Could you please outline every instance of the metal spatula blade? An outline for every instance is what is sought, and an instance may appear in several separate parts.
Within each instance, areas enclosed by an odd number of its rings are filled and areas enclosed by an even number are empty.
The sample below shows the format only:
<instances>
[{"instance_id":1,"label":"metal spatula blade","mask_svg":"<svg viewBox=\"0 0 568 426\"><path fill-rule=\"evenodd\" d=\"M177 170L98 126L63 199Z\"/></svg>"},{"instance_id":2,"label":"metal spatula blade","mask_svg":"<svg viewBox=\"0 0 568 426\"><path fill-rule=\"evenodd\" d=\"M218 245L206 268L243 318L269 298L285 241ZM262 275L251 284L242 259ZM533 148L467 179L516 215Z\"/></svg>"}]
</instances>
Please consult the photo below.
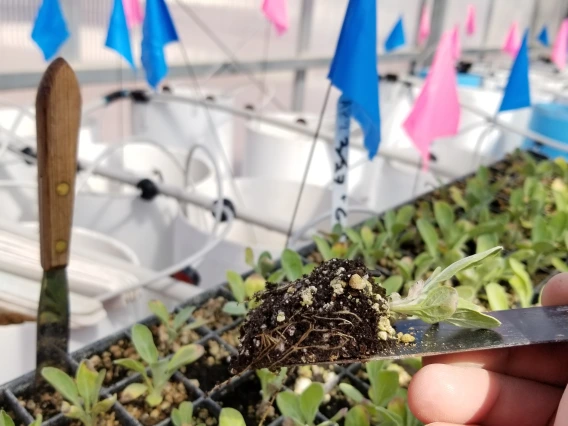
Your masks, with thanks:
<instances>
[{"instance_id":1,"label":"metal spatula blade","mask_svg":"<svg viewBox=\"0 0 568 426\"><path fill-rule=\"evenodd\" d=\"M407 345L401 344L362 358L352 359L340 359L333 362L314 363L319 365L332 364L347 364L386 359L397 359L456 353L472 351L534 345L539 344L568 342L568 306L536 307L494 312L489 314L502 322L500 327L493 329L466 329L442 323L433 325L416 320L398 321L395 326L397 332L408 333L412 334L416 339L414 343ZM278 367L294 367L302 364L282 365L276 363Z\"/></svg>"},{"instance_id":2,"label":"metal spatula blade","mask_svg":"<svg viewBox=\"0 0 568 426\"><path fill-rule=\"evenodd\" d=\"M66 61L60 58L51 63L45 73L39 86L36 101L37 152L38 180L38 196L40 231L40 251L43 274L37 318L37 353L36 386L42 382L41 369L46 366L51 366L66 370L65 355L68 349L69 329L69 295L66 268L69 260L69 256L77 163L77 149L81 116L81 97L78 83L74 72Z\"/></svg>"}]
</instances>

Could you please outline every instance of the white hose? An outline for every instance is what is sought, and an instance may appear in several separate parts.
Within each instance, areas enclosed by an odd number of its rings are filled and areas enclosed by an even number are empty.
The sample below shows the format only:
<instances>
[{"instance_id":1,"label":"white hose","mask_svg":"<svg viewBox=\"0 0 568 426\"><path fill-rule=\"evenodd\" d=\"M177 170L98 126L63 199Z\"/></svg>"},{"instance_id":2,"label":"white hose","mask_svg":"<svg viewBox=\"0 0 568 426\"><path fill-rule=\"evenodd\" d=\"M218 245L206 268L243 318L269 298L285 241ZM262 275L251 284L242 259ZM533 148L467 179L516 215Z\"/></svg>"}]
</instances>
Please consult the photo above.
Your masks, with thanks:
<instances>
[{"instance_id":1,"label":"white hose","mask_svg":"<svg viewBox=\"0 0 568 426\"><path fill-rule=\"evenodd\" d=\"M140 137L138 136L121 143L115 144L110 144L82 174L82 178L76 186L76 192L80 192L99 166L113 154L118 150L123 149L129 145L136 144L146 144L154 146L166 154L180 171L181 173L185 172L182 166L178 161L174 154L162 145L157 142L145 137Z\"/></svg>"}]
</instances>

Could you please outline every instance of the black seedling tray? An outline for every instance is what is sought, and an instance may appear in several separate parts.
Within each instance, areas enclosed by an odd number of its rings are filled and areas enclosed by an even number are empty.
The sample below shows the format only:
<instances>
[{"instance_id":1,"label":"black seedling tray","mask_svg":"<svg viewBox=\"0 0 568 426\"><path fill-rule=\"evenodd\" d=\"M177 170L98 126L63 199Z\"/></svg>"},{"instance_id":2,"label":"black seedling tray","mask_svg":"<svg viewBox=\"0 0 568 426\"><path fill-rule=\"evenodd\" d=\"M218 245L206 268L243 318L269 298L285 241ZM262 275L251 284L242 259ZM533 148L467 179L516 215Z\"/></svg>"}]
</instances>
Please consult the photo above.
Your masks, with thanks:
<instances>
[{"instance_id":1,"label":"black seedling tray","mask_svg":"<svg viewBox=\"0 0 568 426\"><path fill-rule=\"evenodd\" d=\"M178 372L171 380L183 383L195 407L194 415L200 407L207 408L212 416L218 416L222 407L220 402L233 392L238 392L240 386L247 377L255 373L248 373L241 377L234 378L216 388L209 394L210 389L203 389L196 385L182 373ZM35 372L31 372L0 387L0 407L15 413L17 425L23 424L27 425L33 421L32 417L25 408L20 405L18 398L28 390L33 382ZM96 354L100 354L121 339L130 339L130 326L120 331L68 355L67 361L73 373L76 369L80 361ZM221 336L227 331L239 326L243 319L235 317L233 322L217 330L213 330L206 326L194 330L200 335L200 339L195 343L204 344L212 339L218 342L232 355L236 355L238 350L223 340ZM191 305L198 308L211 298L222 296L230 301L234 300L228 289L227 283L222 283L217 288L203 292L191 299L180 304L174 311L178 311L184 307ZM344 379L350 380L353 385L367 394L368 384L356 377L355 373L359 365L346 367L334 366L338 382ZM114 393L119 393L124 387L140 378L140 374L135 374L101 389L101 398L107 397ZM123 405L118 402L112 407L116 415L122 425L140 426L139 422L128 413ZM399 205L395 209L407 204L413 204L418 200L426 200L434 191L447 188L460 182L464 182L475 174L471 174L453 181L416 198ZM45 421L43 425L56 426L69 424L69 420L60 414ZM316 250L315 244L310 244L298 250L305 263L308 255ZM156 317L150 316L140 323L151 326L159 322ZM281 424L283 419L279 417L268 426L275 426ZM535 297L537 296L545 281L536 285ZM167 419L157 425L161 426L171 425L171 420ZM317 417L322 421L328 419L320 412ZM384 270L385 277L390 275L389 270ZM276 262L275 266L279 268L280 263ZM249 272L244 277L253 273ZM542 157L537 154L537 158Z\"/></svg>"}]
</instances>

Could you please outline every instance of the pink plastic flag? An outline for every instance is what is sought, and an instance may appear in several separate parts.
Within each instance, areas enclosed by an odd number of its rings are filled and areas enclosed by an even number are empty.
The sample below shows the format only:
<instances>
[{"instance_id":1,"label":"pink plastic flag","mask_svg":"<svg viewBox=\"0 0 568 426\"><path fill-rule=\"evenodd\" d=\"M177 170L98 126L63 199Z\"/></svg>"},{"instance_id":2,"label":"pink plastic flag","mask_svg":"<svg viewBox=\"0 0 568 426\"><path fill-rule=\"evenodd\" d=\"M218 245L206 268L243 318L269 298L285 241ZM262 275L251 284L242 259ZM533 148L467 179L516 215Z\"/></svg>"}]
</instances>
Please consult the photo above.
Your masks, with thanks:
<instances>
[{"instance_id":1,"label":"pink plastic flag","mask_svg":"<svg viewBox=\"0 0 568 426\"><path fill-rule=\"evenodd\" d=\"M139 25L143 22L143 15L139 0L123 0L124 11L126 16L127 23L129 28L132 28Z\"/></svg>"},{"instance_id":2,"label":"pink plastic flag","mask_svg":"<svg viewBox=\"0 0 568 426\"><path fill-rule=\"evenodd\" d=\"M516 57L516 56L521 44L521 41L518 28L518 24L515 20L512 24L510 28L504 45L503 46L502 50L507 53L512 57Z\"/></svg>"},{"instance_id":3,"label":"pink plastic flag","mask_svg":"<svg viewBox=\"0 0 568 426\"><path fill-rule=\"evenodd\" d=\"M451 32L446 32L442 37L429 73L422 89L411 112L403 124L404 129L420 153L422 158L423 169L427 170L430 157L430 146L438 138L451 136L457 134L460 120L460 108L457 87L457 79L454 61L452 55L453 45Z\"/></svg>"},{"instance_id":4,"label":"pink plastic flag","mask_svg":"<svg viewBox=\"0 0 568 426\"><path fill-rule=\"evenodd\" d=\"M561 26L557 35L553 46L551 58L553 62L559 70L563 70L566 66L568 46L568 18L562 22Z\"/></svg>"},{"instance_id":5,"label":"pink plastic flag","mask_svg":"<svg viewBox=\"0 0 568 426\"><path fill-rule=\"evenodd\" d=\"M275 27L278 34L281 35L288 30L289 24L288 12L287 5L287 0L264 0L263 4L262 9L265 15L270 22L272 22Z\"/></svg>"},{"instance_id":6,"label":"pink plastic flag","mask_svg":"<svg viewBox=\"0 0 568 426\"><path fill-rule=\"evenodd\" d=\"M460 58L461 54L461 45L459 29L459 25L456 25L452 33L452 52L454 60L458 60Z\"/></svg>"},{"instance_id":7,"label":"pink plastic flag","mask_svg":"<svg viewBox=\"0 0 568 426\"><path fill-rule=\"evenodd\" d=\"M424 4L420 21L418 36L418 41L420 45L426 42L430 34L430 12L426 4Z\"/></svg>"},{"instance_id":8,"label":"pink plastic flag","mask_svg":"<svg viewBox=\"0 0 568 426\"><path fill-rule=\"evenodd\" d=\"M466 31L467 35L473 35L476 31L476 13L475 6L471 4L469 4L467 9L466 26Z\"/></svg>"}]
</instances>

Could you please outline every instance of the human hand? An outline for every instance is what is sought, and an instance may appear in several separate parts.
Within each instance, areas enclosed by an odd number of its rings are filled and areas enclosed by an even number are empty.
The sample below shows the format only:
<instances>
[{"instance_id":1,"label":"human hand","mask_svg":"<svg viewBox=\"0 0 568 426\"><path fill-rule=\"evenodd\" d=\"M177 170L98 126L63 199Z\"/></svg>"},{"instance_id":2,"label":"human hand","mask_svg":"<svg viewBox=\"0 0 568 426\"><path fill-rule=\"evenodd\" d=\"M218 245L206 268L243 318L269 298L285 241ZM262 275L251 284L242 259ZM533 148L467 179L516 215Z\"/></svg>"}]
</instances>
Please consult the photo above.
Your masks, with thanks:
<instances>
[{"instance_id":1,"label":"human hand","mask_svg":"<svg viewBox=\"0 0 568 426\"><path fill-rule=\"evenodd\" d=\"M409 386L408 399L411 410L418 419L432 426L480 425L491 426L568 426L568 344L548 344L506 349L499 349L428 357L423 359L424 367L414 377ZM542 296L543 306L568 305L568 272L554 276L545 286Z\"/></svg>"}]
</instances>

